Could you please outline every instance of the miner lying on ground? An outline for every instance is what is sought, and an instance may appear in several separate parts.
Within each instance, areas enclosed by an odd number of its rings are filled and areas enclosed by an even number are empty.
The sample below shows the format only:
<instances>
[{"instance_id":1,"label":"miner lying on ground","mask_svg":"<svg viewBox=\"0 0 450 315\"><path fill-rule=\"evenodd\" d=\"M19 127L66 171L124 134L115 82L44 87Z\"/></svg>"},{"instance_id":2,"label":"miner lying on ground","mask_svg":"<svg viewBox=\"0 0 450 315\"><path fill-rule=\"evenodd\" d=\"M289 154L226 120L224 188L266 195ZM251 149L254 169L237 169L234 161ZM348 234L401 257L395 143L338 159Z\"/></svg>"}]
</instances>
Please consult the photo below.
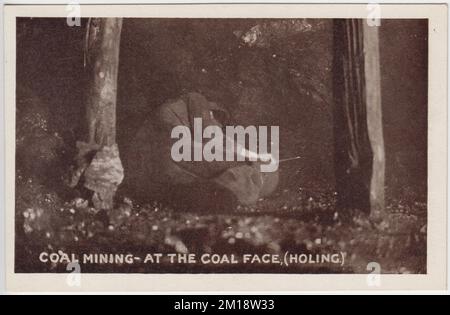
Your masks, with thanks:
<instances>
[{"instance_id":1,"label":"miner lying on ground","mask_svg":"<svg viewBox=\"0 0 450 315\"><path fill-rule=\"evenodd\" d=\"M153 198L158 198L170 201L182 207L194 207L194 211L203 208L210 211L214 208L222 207L230 209L230 202L236 202L246 205L253 204L259 199L270 195L276 188L278 184L278 172L261 172L261 161L253 161L249 158L244 161L240 158L230 161L174 161L171 153L175 140L171 138L173 127L184 126L192 130L190 135L194 136L193 128L194 119L202 118L203 129L209 126L224 128L229 115L227 111L217 104L209 101L199 93L189 93L174 100L170 100L160 106L154 115L144 123L134 139L122 152L125 170L125 179L124 188L134 193L139 200L149 200ZM257 154L246 149L247 155ZM192 145L194 150L195 141Z\"/></svg>"}]
</instances>

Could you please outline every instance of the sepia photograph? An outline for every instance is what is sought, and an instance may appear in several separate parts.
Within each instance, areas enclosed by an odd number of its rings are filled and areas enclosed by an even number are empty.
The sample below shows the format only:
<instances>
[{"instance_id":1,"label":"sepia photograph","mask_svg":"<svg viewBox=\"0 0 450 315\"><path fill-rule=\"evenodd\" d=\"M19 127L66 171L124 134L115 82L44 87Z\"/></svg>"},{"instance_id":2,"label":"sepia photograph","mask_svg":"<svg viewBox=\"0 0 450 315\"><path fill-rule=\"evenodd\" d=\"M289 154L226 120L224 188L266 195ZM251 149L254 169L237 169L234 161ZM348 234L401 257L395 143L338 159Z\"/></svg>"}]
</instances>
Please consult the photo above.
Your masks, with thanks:
<instances>
[{"instance_id":1,"label":"sepia photograph","mask_svg":"<svg viewBox=\"0 0 450 315\"><path fill-rule=\"evenodd\" d=\"M430 271L430 229L430 212L445 217L446 209L430 208L430 195L436 195L430 173L431 143L430 92L437 74L431 67L430 32L438 32L427 17L384 17L380 5L368 6L368 17L327 16L240 16L165 16L94 15L75 5L66 6L67 16L17 14L13 19L14 73L10 73L13 87L13 162L13 222L13 274L143 274L349 275L373 275L362 285L379 286L380 275L427 275ZM434 111L446 116L446 99L439 99L443 106ZM434 126L447 128L439 120Z\"/></svg>"}]
</instances>

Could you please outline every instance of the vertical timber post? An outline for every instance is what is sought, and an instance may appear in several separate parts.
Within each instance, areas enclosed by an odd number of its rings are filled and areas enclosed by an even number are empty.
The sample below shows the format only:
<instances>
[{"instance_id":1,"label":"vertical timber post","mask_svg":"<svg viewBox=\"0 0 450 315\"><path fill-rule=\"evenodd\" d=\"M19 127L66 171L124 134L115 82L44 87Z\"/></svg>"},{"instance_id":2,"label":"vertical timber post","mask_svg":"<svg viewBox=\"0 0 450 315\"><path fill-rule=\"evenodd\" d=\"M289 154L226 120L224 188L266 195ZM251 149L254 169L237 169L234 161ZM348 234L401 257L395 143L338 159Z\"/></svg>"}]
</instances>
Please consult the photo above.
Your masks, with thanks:
<instances>
[{"instance_id":1,"label":"vertical timber post","mask_svg":"<svg viewBox=\"0 0 450 315\"><path fill-rule=\"evenodd\" d=\"M382 212L384 207L385 155L383 133L380 78L380 63L378 26L369 26L363 19L336 19L334 23L334 95L335 102L334 117L336 186L338 194L337 208L345 211L357 209L375 216Z\"/></svg>"},{"instance_id":2,"label":"vertical timber post","mask_svg":"<svg viewBox=\"0 0 450 315\"><path fill-rule=\"evenodd\" d=\"M77 170L72 174L71 187L82 183L84 187L93 192L92 201L95 207L99 209L112 209L115 192L123 179L123 168L120 160L118 147L116 143L116 113L117 83L119 64L120 41L122 25L122 18L90 18L87 25L85 55L85 65L88 77L86 105L86 124L84 131L83 141L77 142L78 153L77 160Z\"/></svg>"},{"instance_id":3,"label":"vertical timber post","mask_svg":"<svg viewBox=\"0 0 450 315\"><path fill-rule=\"evenodd\" d=\"M98 144L102 146L113 146L116 142L116 111L117 83L119 63L119 56L122 22L122 18L100 18L91 20L89 25L87 38L89 46L86 53L86 65L89 77L87 104L88 142Z\"/></svg>"}]
</instances>

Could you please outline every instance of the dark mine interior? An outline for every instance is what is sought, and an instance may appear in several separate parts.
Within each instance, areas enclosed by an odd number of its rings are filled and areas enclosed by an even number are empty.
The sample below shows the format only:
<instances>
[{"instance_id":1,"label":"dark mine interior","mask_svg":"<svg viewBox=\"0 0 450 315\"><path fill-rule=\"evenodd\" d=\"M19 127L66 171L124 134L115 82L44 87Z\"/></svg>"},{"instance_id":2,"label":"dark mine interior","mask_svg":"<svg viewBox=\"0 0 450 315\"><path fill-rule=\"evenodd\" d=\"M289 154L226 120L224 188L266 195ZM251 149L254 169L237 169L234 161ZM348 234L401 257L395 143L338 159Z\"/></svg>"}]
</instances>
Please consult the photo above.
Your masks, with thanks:
<instances>
[{"instance_id":1,"label":"dark mine interior","mask_svg":"<svg viewBox=\"0 0 450 315\"><path fill-rule=\"evenodd\" d=\"M355 273L365 269L364 261L383 256L385 273L426 273L426 236L422 232L427 223L427 154L428 26L426 20L382 20L380 31L381 83L384 137L386 154L386 208L391 215L388 227L382 224L374 226L361 217L346 224L337 219L334 154L333 105L333 20L311 20L310 32L285 36L270 32L254 45L246 45L241 39L256 25L264 25L271 20L243 19L124 19L121 38L117 101L117 140L126 178L118 191L116 208L106 215L96 212L84 202L81 192L68 188L65 183L84 121L87 79L85 66L85 19L80 27L68 27L64 18L21 18L17 21L16 134L16 200L18 272L61 270L51 265L35 266L20 258L33 255L48 247L69 249L73 247L110 251L217 252L228 253L302 251L316 254L329 250L346 250L351 253L348 268L328 267L317 270L313 267L293 266L282 272ZM252 206L244 206L231 202L213 187L207 185L194 187L187 193L197 202L184 209L186 202L171 189L169 196L145 194L155 178L147 176L131 151L152 153L149 143L135 137L159 106L188 92L197 92L226 109L233 125L280 126L280 159L300 158L282 163L279 168L279 183L274 193ZM175 267L162 264L157 266L112 266L110 271L161 272L186 272L187 268L194 272L250 272L242 266ZM26 211L38 211L41 220L29 222ZM251 272L281 272L275 268L253 268ZM91 265L89 272L106 272ZM362 229L367 230L365 237L360 236ZM141 194L135 194L137 185Z\"/></svg>"}]
</instances>

